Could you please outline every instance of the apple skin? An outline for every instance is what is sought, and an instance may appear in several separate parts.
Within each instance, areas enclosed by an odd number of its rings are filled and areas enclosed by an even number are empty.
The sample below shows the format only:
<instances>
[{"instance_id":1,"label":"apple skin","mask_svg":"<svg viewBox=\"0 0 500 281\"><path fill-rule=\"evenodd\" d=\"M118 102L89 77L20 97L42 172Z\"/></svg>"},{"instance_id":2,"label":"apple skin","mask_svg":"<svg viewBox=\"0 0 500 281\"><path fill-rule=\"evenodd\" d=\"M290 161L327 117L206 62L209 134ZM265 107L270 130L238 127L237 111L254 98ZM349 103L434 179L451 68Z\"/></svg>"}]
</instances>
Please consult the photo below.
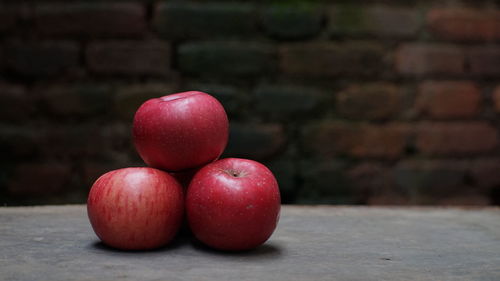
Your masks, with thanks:
<instances>
[{"instance_id":1,"label":"apple skin","mask_svg":"<svg viewBox=\"0 0 500 281\"><path fill-rule=\"evenodd\" d=\"M190 229L199 241L215 249L232 251L247 250L254 248L264 243L272 234L278 223L280 211L280 196L278 184L272 172L262 164L252 160L233 158L226 158L211 163L200 169L193 178L188 188L186 196L186 211Z\"/></svg>"},{"instance_id":2,"label":"apple skin","mask_svg":"<svg viewBox=\"0 0 500 281\"><path fill-rule=\"evenodd\" d=\"M195 168L211 162L219 158L227 145L229 129L229 124L227 115L219 101L210 95L199 91L190 91L165 96L148 100L140 106L134 117L132 134L135 146L139 154L148 166L172 172Z\"/></svg>"},{"instance_id":3,"label":"apple skin","mask_svg":"<svg viewBox=\"0 0 500 281\"><path fill-rule=\"evenodd\" d=\"M88 196L87 209L90 222L97 236L107 245L121 250L144 250L157 248L166 245L172 240L179 229L183 218L184 208L183 190L180 184L171 176L167 173L153 168L125 168L111 171L99 177L93 185Z\"/></svg>"}]
</instances>

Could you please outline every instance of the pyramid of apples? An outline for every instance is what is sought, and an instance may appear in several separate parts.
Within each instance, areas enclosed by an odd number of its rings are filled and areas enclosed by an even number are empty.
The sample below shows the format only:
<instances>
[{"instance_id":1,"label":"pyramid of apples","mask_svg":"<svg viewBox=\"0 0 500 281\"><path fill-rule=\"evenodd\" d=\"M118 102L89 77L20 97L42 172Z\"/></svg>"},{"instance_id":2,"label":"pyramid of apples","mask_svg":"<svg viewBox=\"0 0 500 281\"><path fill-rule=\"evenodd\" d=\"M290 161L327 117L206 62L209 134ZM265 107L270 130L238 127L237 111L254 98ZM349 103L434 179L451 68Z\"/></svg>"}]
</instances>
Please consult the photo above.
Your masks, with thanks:
<instances>
[{"instance_id":1,"label":"pyramid of apples","mask_svg":"<svg viewBox=\"0 0 500 281\"><path fill-rule=\"evenodd\" d=\"M175 236L185 219L196 239L213 248L223 250L245 250L254 248L262 244L270 237L277 225L280 209L280 196L277 181L269 169L256 161L234 158L219 159L227 144L229 123L225 110L218 100L208 94L197 91L190 91L148 100L139 107L133 121L133 141L140 156L149 167L131 167L111 171L98 178L91 188L87 203L88 216L95 232L102 242L114 248L129 250L153 249L167 245Z\"/></svg>"}]
</instances>

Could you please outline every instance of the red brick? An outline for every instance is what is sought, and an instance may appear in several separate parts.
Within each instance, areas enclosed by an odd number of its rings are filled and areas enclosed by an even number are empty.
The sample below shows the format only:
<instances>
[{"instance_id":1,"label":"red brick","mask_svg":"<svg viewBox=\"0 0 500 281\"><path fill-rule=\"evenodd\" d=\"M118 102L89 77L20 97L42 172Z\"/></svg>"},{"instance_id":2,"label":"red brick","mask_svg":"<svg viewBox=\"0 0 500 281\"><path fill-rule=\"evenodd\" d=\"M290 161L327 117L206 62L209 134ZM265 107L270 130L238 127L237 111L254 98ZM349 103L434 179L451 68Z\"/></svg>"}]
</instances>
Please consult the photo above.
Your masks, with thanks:
<instances>
[{"instance_id":1,"label":"red brick","mask_svg":"<svg viewBox=\"0 0 500 281\"><path fill-rule=\"evenodd\" d=\"M167 43L159 41L141 42L143 41L107 41L93 43L88 46L86 54L86 58L89 69L93 72L98 74L115 75L147 75L164 76L169 72L170 64L170 47Z\"/></svg>"},{"instance_id":2,"label":"red brick","mask_svg":"<svg viewBox=\"0 0 500 281\"><path fill-rule=\"evenodd\" d=\"M197 89L203 92L208 93L214 96L223 106L227 114L233 119L237 118L245 113L242 107L247 102L254 96L250 95L247 95L245 89L234 87L236 86L223 83L205 82L201 82L194 80L183 85L183 90L190 89ZM284 115L280 114L281 118Z\"/></svg>"},{"instance_id":3,"label":"red brick","mask_svg":"<svg viewBox=\"0 0 500 281\"><path fill-rule=\"evenodd\" d=\"M142 166L138 163L130 163L130 161L117 161L113 162L97 161L91 159L88 161L83 161L82 166L83 167L81 171L82 172L83 180L84 185L90 188L95 181L102 175L110 171L122 168L140 166Z\"/></svg>"},{"instance_id":4,"label":"red brick","mask_svg":"<svg viewBox=\"0 0 500 281\"><path fill-rule=\"evenodd\" d=\"M297 176L298 176L297 161L289 155L285 156L277 157L270 161L266 161L264 164L272 171L278 182L280 191L281 199L282 203L285 204L293 203L296 198L296 193L298 185Z\"/></svg>"},{"instance_id":5,"label":"red brick","mask_svg":"<svg viewBox=\"0 0 500 281\"><path fill-rule=\"evenodd\" d=\"M8 84L0 82L0 120L4 121L8 121L15 122L25 121L30 118L36 109L36 104L38 100L28 95L24 86L20 85Z\"/></svg>"},{"instance_id":6,"label":"red brick","mask_svg":"<svg viewBox=\"0 0 500 281\"><path fill-rule=\"evenodd\" d=\"M492 97L494 109L497 113L500 113L500 85L498 85L494 90L492 94Z\"/></svg>"},{"instance_id":7,"label":"red brick","mask_svg":"<svg viewBox=\"0 0 500 281\"><path fill-rule=\"evenodd\" d=\"M473 47L469 49L468 56L471 73L480 75L493 76L498 77L500 74L500 46L489 46Z\"/></svg>"},{"instance_id":8,"label":"red brick","mask_svg":"<svg viewBox=\"0 0 500 281\"><path fill-rule=\"evenodd\" d=\"M377 120L386 119L398 114L401 109L402 101L403 99L401 90L396 85L387 83L371 83L373 84L352 85L338 93L336 96L336 111L340 116L351 119L362 119Z\"/></svg>"},{"instance_id":9,"label":"red brick","mask_svg":"<svg viewBox=\"0 0 500 281\"><path fill-rule=\"evenodd\" d=\"M498 133L496 129L488 123L479 121L472 121L468 122L448 122L422 123L418 126L416 140L417 149L421 152L430 155L448 155L452 156L459 155L466 155L486 153L491 151L497 147L498 143Z\"/></svg>"},{"instance_id":10,"label":"red brick","mask_svg":"<svg viewBox=\"0 0 500 281\"><path fill-rule=\"evenodd\" d=\"M0 33L9 33L15 30L19 26L21 21L30 17L30 11L26 3L19 4L8 4L0 3Z\"/></svg>"},{"instance_id":11,"label":"red brick","mask_svg":"<svg viewBox=\"0 0 500 281\"><path fill-rule=\"evenodd\" d=\"M101 142L102 148L100 148L96 145L91 144L87 145L89 153L92 153L96 155L103 155L114 162L128 161L129 153L133 148L133 147L130 135L130 123L113 122L109 122L104 125L94 123L88 124L88 127L91 131L88 136L90 140L95 139L97 144Z\"/></svg>"},{"instance_id":12,"label":"red brick","mask_svg":"<svg viewBox=\"0 0 500 281\"><path fill-rule=\"evenodd\" d=\"M478 88L473 82L465 81L427 81L420 84L416 105L417 111L429 117L438 119L453 118L466 118L475 116L478 113L481 101L481 94Z\"/></svg>"},{"instance_id":13,"label":"red brick","mask_svg":"<svg viewBox=\"0 0 500 281\"><path fill-rule=\"evenodd\" d=\"M419 13L417 9L411 8L391 6L384 6L380 5L371 7L368 12L369 20L365 23L369 30L372 30L372 34L390 37L407 37L414 36L418 31L421 22Z\"/></svg>"},{"instance_id":14,"label":"red brick","mask_svg":"<svg viewBox=\"0 0 500 281\"><path fill-rule=\"evenodd\" d=\"M260 77L275 71L276 65L276 60L275 47L271 44L257 42L229 41L220 41L202 42L192 42L180 45L177 49L177 65L180 71L185 75L202 77L207 78L222 78L226 80L232 77L243 77L246 79L257 76Z\"/></svg>"},{"instance_id":15,"label":"red brick","mask_svg":"<svg viewBox=\"0 0 500 281\"><path fill-rule=\"evenodd\" d=\"M435 205L452 206L487 206L491 204L491 199L487 196L483 194L472 191L464 192L464 194L452 195L437 201Z\"/></svg>"},{"instance_id":16,"label":"red brick","mask_svg":"<svg viewBox=\"0 0 500 281\"><path fill-rule=\"evenodd\" d=\"M99 162L87 162L83 163L82 173L83 177L83 183L90 189L91 185L102 175L110 171L117 169L121 168L120 167L115 165L110 164L106 164Z\"/></svg>"},{"instance_id":17,"label":"red brick","mask_svg":"<svg viewBox=\"0 0 500 281\"><path fill-rule=\"evenodd\" d=\"M63 41L56 41L52 42L13 42L6 44L3 50L3 59L6 69L12 73L24 76L38 78L45 78L51 76L59 76L67 72L71 69L77 68L79 63L79 48L77 44L73 42Z\"/></svg>"},{"instance_id":18,"label":"red brick","mask_svg":"<svg viewBox=\"0 0 500 281\"><path fill-rule=\"evenodd\" d=\"M146 29L146 11L144 6L139 3L95 3L77 2L75 3L60 3L38 4L35 8L35 24L36 28L40 33L51 36L67 36L108 37L112 36L117 37L136 37L141 35Z\"/></svg>"},{"instance_id":19,"label":"red brick","mask_svg":"<svg viewBox=\"0 0 500 281\"><path fill-rule=\"evenodd\" d=\"M488 41L500 39L500 10L486 9L481 10L477 9L457 8L436 8L429 11L427 15L427 26L431 34L435 35L436 37L448 40L471 41Z\"/></svg>"},{"instance_id":20,"label":"red brick","mask_svg":"<svg viewBox=\"0 0 500 281\"><path fill-rule=\"evenodd\" d=\"M296 118L300 119L303 118L312 112L314 112L321 100L321 93L317 90L313 88L304 87L297 85L267 85L263 84L256 88L254 95L256 99L255 109L263 113L264 116L268 116L272 119L277 120L288 120Z\"/></svg>"},{"instance_id":21,"label":"red brick","mask_svg":"<svg viewBox=\"0 0 500 281\"><path fill-rule=\"evenodd\" d=\"M335 121L324 121L324 122L308 126L302 131L302 143L306 150L316 156L323 157L333 157L339 155L344 155L363 158L365 157L372 158L394 159L400 157L404 152L407 144L407 140L411 132L411 128L405 124L395 123L384 125L374 125L350 123Z\"/></svg>"},{"instance_id":22,"label":"red brick","mask_svg":"<svg viewBox=\"0 0 500 281\"><path fill-rule=\"evenodd\" d=\"M104 114L108 112L112 97L113 92L110 87L104 85L84 84L68 85L61 84L44 89L35 89L41 97L42 102L51 114L72 118L88 115Z\"/></svg>"},{"instance_id":23,"label":"red brick","mask_svg":"<svg viewBox=\"0 0 500 281\"><path fill-rule=\"evenodd\" d=\"M464 53L459 47L451 45L441 44L408 43L410 44L403 44L397 49L395 57L395 64L396 70L400 73L410 75L435 74L460 74L464 73L465 59Z\"/></svg>"},{"instance_id":24,"label":"red brick","mask_svg":"<svg viewBox=\"0 0 500 281\"><path fill-rule=\"evenodd\" d=\"M124 120L132 121L134 114L142 103L149 99L164 96L176 92L176 87L172 84L149 83L147 84L135 84L123 86L117 89L115 94L113 108L116 116Z\"/></svg>"},{"instance_id":25,"label":"red brick","mask_svg":"<svg viewBox=\"0 0 500 281\"><path fill-rule=\"evenodd\" d=\"M59 159L61 158L69 160L71 158L83 158L88 156L97 157L101 154L99 153L92 154L88 151L92 151L91 146L96 146L102 148L104 147L100 139L91 139L90 135L95 128L91 128L87 125L80 124L79 126L73 126L71 127L54 124L51 126L44 126L40 128L37 128L37 133L39 137L37 145L40 149L42 158L54 158Z\"/></svg>"},{"instance_id":26,"label":"red brick","mask_svg":"<svg viewBox=\"0 0 500 281\"><path fill-rule=\"evenodd\" d=\"M388 167L379 163L369 162L363 162L347 171L347 176L351 184L351 185L361 202L375 204L390 204L390 202L400 202L400 198L405 197L404 192L396 191L393 179L390 175L390 171ZM382 198L384 198L386 202L383 202Z\"/></svg>"},{"instance_id":27,"label":"red brick","mask_svg":"<svg viewBox=\"0 0 500 281\"><path fill-rule=\"evenodd\" d=\"M350 184L345 171L346 167L346 163L341 161L333 160L329 159L324 161L319 161L317 159L311 160L301 161L298 170L302 185L297 191L296 198L297 198L296 203L301 204L309 204L313 203L320 204L359 204L352 188Z\"/></svg>"},{"instance_id":28,"label":"red brick","mask_svg":"<svg viewBox=\"0 0 500 281\"><path fill-rule=\"evenodd\" d=\"M17 17L16 16L13 12L11 7L5 6L4 4L0 4L0 32L4 32L8 31L12 29L16 26L17 21Z\"/></svg>"},{"instance_id":29,"label":"red brick","mask_svg":"<svg viewBox=\"0 0 500 281\"><path fill-rule=\"evenodd\" d=\"M38 89L33 92L39 92L42 97L43 104L47 107L48 111L53 114L63 116L70 116L83 115L86 111L83 105L82 96L78 95L71 89L67 87L63 86L58 86L47 89Z\"/></svg>"},{"instance_id":30,"label":"red brick","mask_svg":"<svg viewBox=\"0 0 500 281\"><path fill-rule=\"evenodd\" d=\"M261 14L261 19L260 23L265 33L271 37L283 40L301 40L313 37L319 34L324 24L323 25L325 18L322 10L313 5L307 9L304 9L295 5L270 5L265 8Z\"/></svg>"},{"instance_id":31,"label":"red brick","mask_svg":"<svg viewBox=\"0 0 500 281\"><path fill-rule=\"evenodd\" d=\"M257 33L256 15L255 7L253 4L241 2L235 3L221 2L223 3L194 3L191 1L164 1L156 6L153 19L153 24L156 30L164 37L170 39L177 39L181 40L202 38L207 39L221 38L225 39L232 38L238 38L251 36Z\"/></svg>"},{"instance_id":32,"label":"red brick","mask_svg":"<svg viewBox=\"0 0 500 281\"><path fill-rule=\"evenodd\" d=\"M392 174L396 183L401 190L406 190L410 197L412 204L436 204L437 201L471 189L466 183L467 169L468 165L466 161L450 160L432 160L410 159L398 163L393 170Z\"/></svg>"},{"instance_id":33,"label":"red brick","mask_svg":"<svg viewBox=\"0 0 500 281\"><path fill-rule=\"evenodd\" d=\"M25 163L16 166L13 174L7 183L7 187L9 194L16 196L28 197L48 195L60 193L69 187L68 183L71 177L71 167L66 163L49 161L41 163Z\"/></svg>"},{"instance_id":34,"label":"red brick","mask_svg":"<svg viewBox=\"0 0 500 281\"><path fill-rule=\"evenodd\" d=\"M42 137L39 129L27 125L19 126L18 124L9 126L4 124L0 128L0 154L2 155L0 162L6 162L10 164L14 161L29 159L32 159L38 156L41 145L40 145Z\"/></svg>"},{"instance_id":35,"label":"red brick","mask_svg":"<svg viewBox=\"0 0 500 281\"><path fill-rule=\"evenodd\" d=\"M291 45L283 46L279 51L281 71L287 74L311 76L325 76L350 75L373 75L381 73L384 68L384 50L382 46L374 42L348 42L344 43L320 43Z\"/></svg>"},{"instance_id":36,"label":"red brick","mask_svg":"<svg viewBox=\"0 0 500 281\"><path fill-rule=\"evenodd\" d=\"M284 129L282 125L276 123L260 124L246 124L234 122L231 122L230 127L230 132L228 145L223 155L227 157L241 157L259 160L269 159L277 154L285 148L286 141L286 137Z\"/></svg>"},{"instance_id":37,"label":"red brick","mask_svg":"<svg viewBox=\"0 0 500 281\"><path fill-rule=\"evenodd\" d=\"M488 190L497 186L500 186L500 158L481 158L472 161L470 169L471 176L474 183L476 185L483 190Z\"/></svg>"},{"instance_id":38,"label":"red brick","mask_svg":"<svg viewBox=\"0 0 500 281\"><path fill-rule=\"evenodd\" d=\"M398 7L386 5L373 5L369 6L363 5L339 5L330 9L329 17L330 30L333 35L341 35L363 36L367 35L381 37L387 37L406 38L415 35L419 28L421 21L418 9L402 7Z\"/></svg>"},{"instance_id":39,"label":"red brick","mask_svg":"<svg viewBox=\"0 0 500 281\"><path fill-rule=\"evenodd\" d=\"M130 128L128 124L112 123L101 124L93 122L80 122L78 126L54 124L40 129L38 134L39 138L38 146L40 147L42 157L46 158L65 159L69 160L74 159L84 159L88 158L105 161L124 161L128 160L129 152L132 148L130 134Z\"/></svg>"}]
</instances>

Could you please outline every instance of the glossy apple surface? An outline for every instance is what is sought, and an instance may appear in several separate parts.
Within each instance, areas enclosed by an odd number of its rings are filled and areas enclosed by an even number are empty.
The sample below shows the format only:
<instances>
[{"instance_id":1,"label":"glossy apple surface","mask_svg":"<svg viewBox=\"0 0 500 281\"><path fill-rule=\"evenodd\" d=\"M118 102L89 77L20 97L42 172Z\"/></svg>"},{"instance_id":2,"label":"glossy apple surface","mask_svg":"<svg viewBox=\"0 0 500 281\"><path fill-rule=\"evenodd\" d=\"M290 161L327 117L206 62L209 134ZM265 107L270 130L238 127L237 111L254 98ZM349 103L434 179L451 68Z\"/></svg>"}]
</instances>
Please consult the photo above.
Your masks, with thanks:
<instances>
[{"instance_id":1,"label":"glossy apple surface","mask_svg":"<svg viewBox=\"0 0 500 281\"><path fill-rule=\"evenodd\" d=\"M277 225L280 211L280 195L277 181L271 171L262 164L252 160L233 158L229 158L216 161L205 166L198 171L189 185L186 197L186 212L190 228L198 240L213 248L223 250L246 250L254 248L262 244L271 236Z\"/></svg>"},{"instance_id":2,"label":"glossy apple surface","mask_svg":"<svg viewBox=\"0 0 500 281\"><path fill-rule=\"evenodd\" d=\"M223 107L217 99L205 93L196 91L188 91L148 100L140 106L135 115L133 123L133 138L136 149L145 163L152 167L168 171L179 171L198 167L216 160L222 153L226 146L228 138L228 119Z\"/></svg>"},{"instance_id":3,"label":"glossy apple surface","mask_svg":"<svg viewBox=\"0 0 500 281\"><path fill-rule=\"evenodd\" d=\"M183 193L181 185L171 176L167 173L153 168L126 168L108 172L97 179L90 191L87 203L88 217L97 236L107 245L115 248L127 250L139 250L152 249L163 246L173 239L181 224L184 210Z\"/></svg>"}]
</instances>

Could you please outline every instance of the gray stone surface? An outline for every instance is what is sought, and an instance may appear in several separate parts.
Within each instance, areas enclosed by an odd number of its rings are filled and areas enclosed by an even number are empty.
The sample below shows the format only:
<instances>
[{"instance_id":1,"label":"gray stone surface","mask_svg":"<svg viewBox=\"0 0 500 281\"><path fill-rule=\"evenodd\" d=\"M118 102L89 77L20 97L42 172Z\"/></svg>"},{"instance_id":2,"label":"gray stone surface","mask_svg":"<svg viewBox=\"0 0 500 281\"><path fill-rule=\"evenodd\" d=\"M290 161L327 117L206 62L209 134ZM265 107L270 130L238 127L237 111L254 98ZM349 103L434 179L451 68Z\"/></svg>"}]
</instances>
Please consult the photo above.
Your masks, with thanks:
<instances>
[{"instance_id":1,"label":"gray stone surface","mask_svg":"<svg viewBox=\"0 0 500 281\"><path fill-rule=\"evenodd\" d=\"M88 222L84 206L51 206L45 207L0 208L0 280L239 280L476 280L500 280L500 209L394 208L340 207L283 207L281 220L278 229L266 244L252 251L240 253L227 253L213 251L192 242L187 238L180 238L171 246L154 251L142 252L127 252L110 249L99 243Z\"/></svg>"}]
</instances>

